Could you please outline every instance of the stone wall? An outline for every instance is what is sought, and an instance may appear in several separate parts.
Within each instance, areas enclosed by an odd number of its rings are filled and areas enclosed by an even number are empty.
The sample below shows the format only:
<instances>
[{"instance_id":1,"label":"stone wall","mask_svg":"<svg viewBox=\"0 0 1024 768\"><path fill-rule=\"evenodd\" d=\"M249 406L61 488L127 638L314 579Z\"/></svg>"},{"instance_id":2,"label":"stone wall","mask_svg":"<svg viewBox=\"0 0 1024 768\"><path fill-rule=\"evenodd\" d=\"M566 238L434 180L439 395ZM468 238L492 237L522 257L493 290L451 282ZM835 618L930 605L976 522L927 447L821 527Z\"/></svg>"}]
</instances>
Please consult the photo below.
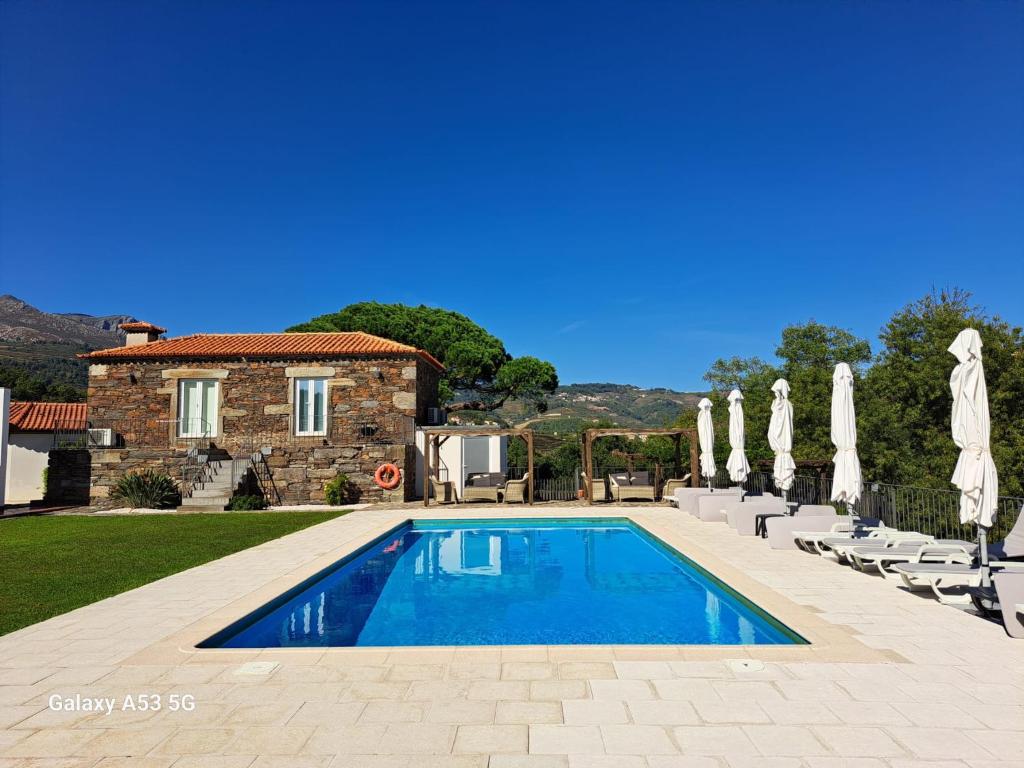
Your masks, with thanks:
<instances>
[{"instance_id":1,"label":"stone wall","mask_svg":"<svg viewBox=\"0 0 1024 768\"><path fill-rule=\"evenodd\" d=\"M407 358L310 360L146 361L120 362L89 366L88 418L93 428L112 428L125 447L92 452L92 497L95 502L105 498L120 475L147 466L179 477L182 453L189 444L175 435L179 379L206 378L218 381L219 414L209 446L239 457L262 448L284 503L323 502L323 486L341 471L348 475L363 501L412 498L415 486L411 476L394 491L385 491L373 484L373 472L385 460L415 474L414 425L424 423L427 409L437 405L440 372L417 356ZM328 404L327 435L311 437L294 435L294 379L313 375L327 379Z\"/></svg>"},{"instance_id":2,"label":"stone wall","mask_svg":"<svg viewBox=\"0 0 1024 768\"><path fill-rule=\"evenodd\" d=\"M89 503L102 507L119 506L111 500L111 492L122 476L149 468L167 475L180 484L185 455L182 451L149 447L142 448L98 449L90 449L90 482Z\"/></svg>"},{"instance_id":3,"label":"stone wall","mask_svg":"<svg viewBox=\"0 0 1024 768\"><path fill-rule=\"evenodd\" d=\"M47 478L47 486L44 490L44 501L49 503L64 504L87 504L90 500L91 457L89 450L65 450L57 451L51 450L48 455Z\"/></svg>"}]
</instances>

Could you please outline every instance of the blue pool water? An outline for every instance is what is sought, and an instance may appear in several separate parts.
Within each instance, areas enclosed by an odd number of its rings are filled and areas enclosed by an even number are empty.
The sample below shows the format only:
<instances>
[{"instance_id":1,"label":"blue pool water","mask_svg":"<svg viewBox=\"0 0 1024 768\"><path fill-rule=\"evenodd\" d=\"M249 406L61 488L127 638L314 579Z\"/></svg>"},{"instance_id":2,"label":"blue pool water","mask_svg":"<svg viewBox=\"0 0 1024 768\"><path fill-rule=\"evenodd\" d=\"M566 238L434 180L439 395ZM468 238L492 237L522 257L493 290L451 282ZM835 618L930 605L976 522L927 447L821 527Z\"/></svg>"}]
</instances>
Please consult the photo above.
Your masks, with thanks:
<instances>
[{"instance_id":1,"label":"blue pool water","mask_svg":"<svg viewBox=\"0 0 1024 768\"><path fill-rule=\"evenodd\" d=\"M257 647L542 644L788 644L806 642L674 550L626 520L604 520L415 522L398 528L204 642L203 647L253 648Z\"/></svg>"}]
</instances>

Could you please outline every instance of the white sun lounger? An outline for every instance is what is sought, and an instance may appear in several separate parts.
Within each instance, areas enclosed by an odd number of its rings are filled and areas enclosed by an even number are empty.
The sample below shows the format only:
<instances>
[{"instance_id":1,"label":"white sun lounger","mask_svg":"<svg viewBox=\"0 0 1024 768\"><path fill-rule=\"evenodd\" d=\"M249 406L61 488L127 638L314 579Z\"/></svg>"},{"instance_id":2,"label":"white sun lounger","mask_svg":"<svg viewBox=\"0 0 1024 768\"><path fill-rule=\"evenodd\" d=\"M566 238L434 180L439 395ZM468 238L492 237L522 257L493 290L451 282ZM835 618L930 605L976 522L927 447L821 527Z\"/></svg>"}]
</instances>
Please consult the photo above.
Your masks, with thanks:
<instances>
[{"instance_id":1,"label":"white sun lounger","mask_svg":"<svg viewBox=\"0 0 1024 768\"><path fill-rule=\"evenodd\" d=\"M1003 620L1004 628L1011 637L1024 639L1024 573L1013 573L1008 571L995 574L992 580L997 594Z\"/></svg>"},{"instance_id":2,"label":"white sun lounger","mask_svg":"<svg viewBox=\"0 0 1024 768\"><path fill-rule=\"evenodd\" d=\"M900 563L893 566L892 570L899 574L908 589L930 588L942 604L965 605L972 603L972 598L965 588L979 586L981 582L981 571L977 566L960 563L951 562L947 563ZM991 561L990 567L993 574L1006 573L1024 573L1024 562L1010 561ZM953 592L944 591L954 589L959 591Z\"/></svg>"},{"instance_id":3,"label":"white sun lounger","mask_svg":"<svg viewBox=\"0 0 1024 768\"><path fill-rule=\"evenodd\" d=\"M900 563L960 563L971 565L978 546L970 542L959 540L936 540L930 543L922 544L906 541L898 543L894 546L859 546L850 548L846 554L853 567L863 571L876 567L884 577L892 579L902 579L901 575L891 570L890 566Z\"/></svg>"},{"instance_id":4,"label":"white sun lounger","mask_svg":"<svg viewBox=\"0 0 1024 768\"><path fill-rule=\"evenodd\" d=\"M828 554L836 558L840 562L846 562L848 558L848 551L854 547L863 546L880 546L889 547L896 546L901 543L917 543L918 545L930 543L935 539L930 536L912 531L901 531L890 528L880 528L868 532L866 536L858 537L826 537L816 544L821 555Z\"/></svg>"},{"instance_id":5,"label":"white sun lounger","mask_svg":"<svg viewBox=\"0 0 1024 768\"><path fill-rule=\"evenodd\" d=\"M815 554L825 554L821 548L824 539L835 538L855 539L859 537L862 541L867 539L870 532L883 529L888 530L896 529L886 529L883 523L875 518L860 518L851 526L849 519L843 519L833 525L830 531L794 531L794 538L796 545L808 552Z\"/></svg>"}]
</instances>

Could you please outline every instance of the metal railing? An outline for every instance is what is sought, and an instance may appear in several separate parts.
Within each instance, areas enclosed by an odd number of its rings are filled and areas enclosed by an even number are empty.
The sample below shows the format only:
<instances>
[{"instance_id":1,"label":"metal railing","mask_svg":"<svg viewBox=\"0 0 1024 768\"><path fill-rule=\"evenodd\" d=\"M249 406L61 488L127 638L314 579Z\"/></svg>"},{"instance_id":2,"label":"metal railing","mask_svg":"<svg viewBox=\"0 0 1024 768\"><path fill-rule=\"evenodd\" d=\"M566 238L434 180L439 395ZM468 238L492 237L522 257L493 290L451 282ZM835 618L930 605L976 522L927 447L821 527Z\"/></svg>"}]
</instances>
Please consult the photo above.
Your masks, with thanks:
<instances>
[{"instance_id":1,"label":"metal railing","mask_svg":"<svg viewBox=\"0 0 1024 768\"><path fill-rule=\"evenodd\" d=\"M959 491L883 483L865 482L861 498L854 508L854 512L860 516L880 519L886 526L919 532L939 538L972 539L976 533L974 524L960 524L959 511L961 495ZM803 504L833 504L841 515L849 513L846 504L830 502L832 478L825 477L797 475L792 486L786 493L787 499ZM1024 497L999 497L997 517L988 538L992 542L1001 541L1013 526L1024 507ZM743 485L747 492L780 495L771 473L752 471Z\"/></svg>"},{"instance_id":2,"label":"metal railing","mask_svg":"<svg viewBox=\"0 0 1024 768\"><path fill-rule=\"evenodd\" d=\"M238 459L233 462L233 472L235 463L244 468L244 472L252 481L255 487L253 489L265 498L270 505L280 505L281 497L274 481L273 474L264 454L260 449L249 455L248 459ZM234 478L234 487L238 487L243 477Z\"/></svg>"},{"instance_id":3,"label":"metal railing","mask_svg":"<svg viewBox=\"0 0 1024 768\"><path fill-rule=\"evenodd\" d=\"M169 419L127 417L123 418L91 420L59 420L55 422L52 449L57 450L71 450L91 448L115 448L134 447L186 449L210 440L212 431L210 423L202 419L189 418Z\"/></svg>"}]
</instances>

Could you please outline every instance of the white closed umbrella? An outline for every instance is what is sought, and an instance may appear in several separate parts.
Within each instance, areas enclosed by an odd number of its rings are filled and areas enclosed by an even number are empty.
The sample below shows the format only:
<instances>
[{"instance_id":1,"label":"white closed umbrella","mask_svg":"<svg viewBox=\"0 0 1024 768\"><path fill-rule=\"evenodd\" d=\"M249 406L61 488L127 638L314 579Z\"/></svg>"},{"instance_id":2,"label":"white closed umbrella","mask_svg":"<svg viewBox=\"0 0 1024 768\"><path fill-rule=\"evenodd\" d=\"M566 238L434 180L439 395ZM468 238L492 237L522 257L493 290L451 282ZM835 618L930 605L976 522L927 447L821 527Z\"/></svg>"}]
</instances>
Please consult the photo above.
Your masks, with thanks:
<instances>
[{"instance_id":1,"label":"white closed umbrella","mask_svg":"<svg viewBox=\"0 0 1024 768\"><path fill-rule=\"evenodd\" d=\"M710 488L717 470L713 454L714 432L711 413L712 403L706 396L698 402L698 413L697 424L700 449L700 461L701 475L707 480L707 484Z\"/></svg>"},{"instance_id":2,"label":"white closed umbrella","mask_svg":"<svg viewBox=\"0 0 1024 768\"><path fill-rule=\"evenodd\" d=\"M855 409L853 397L853 374L849 365L844 362L836 366L833 375L833 385L831 405L831 440L837 450L833 458L834 474L831 495L832 502L846 503L852 524L853 507L860 498L862 490L862 480L861 467L856 447L857 437Z\"/></svg>"},{"instance_id":3,"label":"white closed umbrella","mask_svg":"<svg viewBox=\"0 0 1024 768\"><path fill-rule=\"evenodd\" d=\"M784 498L794 481L796 465L791 455L793 436L793 408L788 398L790 390L788 382L780 378L774 382L771 389L774 394L774 400L772 404L768 436L769 444L775 454L773 473L775 485L782 493Z\"/></svg>"},{"instance_id":4,"label":"white closed umbrella","mask_svg":"<svg viewBox=\"0 0 1024 768\"><path fill-rule=\"evenodd\" d=\"M979 333L973 329L963 329L947 350L960 361L952 372L950 383L953 399L951 426L953 440L961 451L951 482L961 491L960 518L962 523L974 523L978 526L979 548L982 570L982 585L988 587L987 530L993 525L998 509L998 475L990 450L990 420L987 392L981 353L982 343Z\"/></svg>"},{"instance_id":5,"label":"white closed umbrella","mask_svg":"<svg viewBox=\"0 0 1024 768\"><path fill-rule=\"evenodd\" d=\"M750 468L744 451L745 443L744 417L742 404L743 396L739 389L734 389L728 394L729 406L729 439L731 450L727 463L727 468L731 480L735 483L743 483L749 474Z\"/></svg>"}]
</instances>

